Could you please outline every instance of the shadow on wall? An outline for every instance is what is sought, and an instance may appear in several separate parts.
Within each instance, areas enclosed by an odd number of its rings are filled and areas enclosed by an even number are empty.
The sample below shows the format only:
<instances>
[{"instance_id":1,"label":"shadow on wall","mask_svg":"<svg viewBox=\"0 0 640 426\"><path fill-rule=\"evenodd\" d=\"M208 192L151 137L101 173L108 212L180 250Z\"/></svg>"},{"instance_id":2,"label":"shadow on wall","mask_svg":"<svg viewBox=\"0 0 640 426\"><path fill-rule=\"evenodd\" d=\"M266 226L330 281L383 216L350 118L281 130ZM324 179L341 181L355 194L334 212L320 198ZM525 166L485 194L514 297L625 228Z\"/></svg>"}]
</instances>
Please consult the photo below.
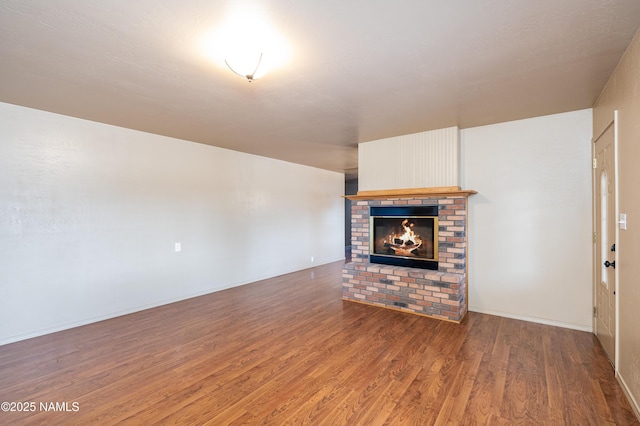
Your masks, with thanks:
<instances>
[{"instance_id":1,"label":"shadow on wall","mask_svg":"<svg viewBox=\"0 0 640 426\"><path fill-rule=\"evenodd\" d=\"M348 199L345 199L345 258L346 262L351 262L351 211L352 201ZM356 195L358 191L358 178L349 177L345 175L345 195Z\"/></svg>"}]
</instances>

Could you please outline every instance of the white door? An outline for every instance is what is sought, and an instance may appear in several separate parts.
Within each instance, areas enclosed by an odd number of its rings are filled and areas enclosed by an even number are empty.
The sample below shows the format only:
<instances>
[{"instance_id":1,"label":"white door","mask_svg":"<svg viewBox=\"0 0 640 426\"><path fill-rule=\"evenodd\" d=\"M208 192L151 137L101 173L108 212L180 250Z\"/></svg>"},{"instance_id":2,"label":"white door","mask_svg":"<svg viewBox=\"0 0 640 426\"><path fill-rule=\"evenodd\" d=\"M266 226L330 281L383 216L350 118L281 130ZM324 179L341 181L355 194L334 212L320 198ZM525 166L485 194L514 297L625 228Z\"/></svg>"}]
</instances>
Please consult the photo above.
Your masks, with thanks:
<instances>
[{"instance_id":1,"label":"white door","mask_svg":"<svg viewBox=\"0 0 640 426\"><path fill-rule=\"evenodd\" d=\"M596 334L613 365L615 361L615 335L616 301L615 292L616 288L615 277L616 222L615 213L615 160L614 127L613 123L607 129L595 142L594 150L596 163L595 172L595 221L596 235L595 242L596 288L595 292L596 298Z\"/></svg>"}]
</instances>

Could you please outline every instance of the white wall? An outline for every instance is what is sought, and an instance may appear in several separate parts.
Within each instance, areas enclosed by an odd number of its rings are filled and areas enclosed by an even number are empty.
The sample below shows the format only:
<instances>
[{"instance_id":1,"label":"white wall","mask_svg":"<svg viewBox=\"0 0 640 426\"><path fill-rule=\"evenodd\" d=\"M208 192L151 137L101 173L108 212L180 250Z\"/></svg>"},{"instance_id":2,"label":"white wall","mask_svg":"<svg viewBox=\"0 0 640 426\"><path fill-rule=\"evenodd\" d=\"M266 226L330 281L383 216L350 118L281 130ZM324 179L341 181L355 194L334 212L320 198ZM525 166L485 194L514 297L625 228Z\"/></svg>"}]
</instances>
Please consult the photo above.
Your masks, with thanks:
<instances>
[{"instance_id":1,"label":"white wall","mask_svg":"<svg viewBox=\"0 0 640 426\"><path fill-rule=\"evenodd\" d=\"M469 310L590 331L592 327L592 260L591 149L592 125L591 109L467 129L461 132L464 188L477 190L478 194L470 197L469 250Z\"/></svg>"},{"instance_id":2,"label":"white wall","mask_svg":"<svg viewBox=\"0 0 640 426\"><path fill-rule=\"evenodd\" d=\"M0 344L230 287L344 258L343 174L332 172L54 114L0 103ZM174 252L174 242L182 243L182 252Z\"/></svg>"},{"instance_id":3,"label":"white wall","mask_svg":"<svg viewBox=\"0 0 640 426\"><path fill-rule=\"evenodd\" d=\"M460 131L458 126L360 143L358 147L358 183L360 191L455 186L460 186Z\"/></svg>"}]
</instances>

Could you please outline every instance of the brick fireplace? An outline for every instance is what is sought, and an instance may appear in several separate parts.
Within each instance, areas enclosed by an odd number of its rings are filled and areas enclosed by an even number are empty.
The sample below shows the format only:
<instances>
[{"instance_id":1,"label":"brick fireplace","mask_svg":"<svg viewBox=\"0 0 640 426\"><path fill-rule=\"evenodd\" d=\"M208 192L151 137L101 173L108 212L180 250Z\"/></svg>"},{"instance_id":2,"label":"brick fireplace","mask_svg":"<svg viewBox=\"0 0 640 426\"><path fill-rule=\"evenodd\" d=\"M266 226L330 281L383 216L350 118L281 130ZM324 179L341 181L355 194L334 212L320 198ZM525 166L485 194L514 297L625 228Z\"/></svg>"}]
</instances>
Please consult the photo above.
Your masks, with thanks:
<instances>
[{"instance_id":1,"label":"brick fireplace","mask_svg":"<svg viewBox=\"0 0 640 426\"><path fill-rule=\"evenodd\" d=\"M458 323L463 320L467 312L468 289L467 284L467 227L468 197L477 192L456 187L444 187L385 191L361 191L355 196L348 197L352 202L352 261L343 268L343 299L441 319ZM382 206L396 207L407 206L436 206L438 213L438 261L436 270L371 263L370 258L370 209Z\"/></svg>"}]
</instances>

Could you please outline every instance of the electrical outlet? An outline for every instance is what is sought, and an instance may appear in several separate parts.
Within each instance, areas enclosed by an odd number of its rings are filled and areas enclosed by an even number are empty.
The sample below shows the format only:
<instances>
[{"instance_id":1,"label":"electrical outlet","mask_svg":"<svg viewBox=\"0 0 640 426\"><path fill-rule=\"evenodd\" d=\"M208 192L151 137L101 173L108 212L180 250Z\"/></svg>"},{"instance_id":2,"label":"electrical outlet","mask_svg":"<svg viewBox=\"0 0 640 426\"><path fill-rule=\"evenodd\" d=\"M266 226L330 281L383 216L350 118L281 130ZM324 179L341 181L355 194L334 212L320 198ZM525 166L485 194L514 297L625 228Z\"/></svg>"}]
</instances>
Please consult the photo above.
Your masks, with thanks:
<instances>
[{"instance_id":1,"label":"electrical outlet","mask_svg":"<svg viewBox=\"0 0 640 426\"><path fill-rule=\"evenodd\" d=\"M175 244L175 252L180 252L181 250L181 243L177 242Z\"/></svg>"},{"instance_id":2,"label":"electrical outlet","mask_svg":"<svg viewBox=\"0 0 640 426\"><path fill-rule=\"evenodd\" d=\"M314 258L312 255L310 259L312 263L314 262Z\"/></svg>"}]
</instances>

